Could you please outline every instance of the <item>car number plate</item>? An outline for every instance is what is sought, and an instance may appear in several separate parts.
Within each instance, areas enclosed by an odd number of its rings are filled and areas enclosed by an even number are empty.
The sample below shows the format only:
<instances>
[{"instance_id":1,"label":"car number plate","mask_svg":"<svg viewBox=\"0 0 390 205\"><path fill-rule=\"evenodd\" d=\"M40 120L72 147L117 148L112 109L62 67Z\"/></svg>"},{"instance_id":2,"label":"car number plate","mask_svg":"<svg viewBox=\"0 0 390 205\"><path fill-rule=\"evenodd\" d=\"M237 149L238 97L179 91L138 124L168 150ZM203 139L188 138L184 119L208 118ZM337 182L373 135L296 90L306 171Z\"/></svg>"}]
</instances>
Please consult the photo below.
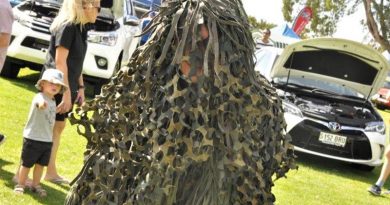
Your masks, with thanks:
<instances>
[{"instance_id":1,"label":"car number plate","mask_svg":"<svg viewBox=\"0 0 390 205\"><path fill-rule=\"evenodd\" d=\"M321 132L319 137L319 141L323 142L322 143L336 146L341 147L345 147L346 141L347 141L347 137L342 136L329 133Z\"/></svg>"}]
</instances>

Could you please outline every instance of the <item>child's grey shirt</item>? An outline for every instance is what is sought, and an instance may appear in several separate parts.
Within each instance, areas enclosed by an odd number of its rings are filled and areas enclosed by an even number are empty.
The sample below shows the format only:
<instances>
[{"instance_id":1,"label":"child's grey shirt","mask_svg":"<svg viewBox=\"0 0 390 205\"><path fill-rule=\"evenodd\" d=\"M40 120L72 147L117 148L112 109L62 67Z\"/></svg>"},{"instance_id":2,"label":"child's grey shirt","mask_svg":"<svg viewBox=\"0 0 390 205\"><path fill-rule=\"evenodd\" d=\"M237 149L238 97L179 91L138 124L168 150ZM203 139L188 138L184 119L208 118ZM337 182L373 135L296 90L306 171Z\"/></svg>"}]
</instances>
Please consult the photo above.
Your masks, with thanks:
<instances>
[{"instance_id":1,"label":"child's grey shirt","mask_svg":"<svg viewBox=\"0 0 390 205\"><path fill-rule=\"evenodd\" d=\"M55 121L56 111L56 104L54 100L44 95L43 93L39 92L34 97L31 105L27 123L24 129L23 136L26 138L33 140L47 142L52 142L53 129ZM37 105L42 99L46 101L47 105L46 109L39 109Z\"/></svg>"}]
</instances>

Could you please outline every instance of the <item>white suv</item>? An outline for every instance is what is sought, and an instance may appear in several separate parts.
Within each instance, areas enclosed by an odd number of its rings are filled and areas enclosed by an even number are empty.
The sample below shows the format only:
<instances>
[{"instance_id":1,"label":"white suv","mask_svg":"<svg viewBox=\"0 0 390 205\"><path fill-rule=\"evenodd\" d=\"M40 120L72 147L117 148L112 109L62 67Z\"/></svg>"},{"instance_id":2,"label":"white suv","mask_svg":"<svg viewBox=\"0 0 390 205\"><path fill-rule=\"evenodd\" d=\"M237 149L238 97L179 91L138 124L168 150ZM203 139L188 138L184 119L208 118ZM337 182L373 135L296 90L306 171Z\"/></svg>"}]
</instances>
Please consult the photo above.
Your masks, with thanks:
<instances>
[{"instance_id":1,"label":"white suv","mask_svg":"<svg viewBox=\"0 0 390 205\"><path fill-rule=\"evenodd\" d=\"M86 80L94 83L95 87L95 94L100 93L100 87L120 68L121 64L128 60L134 49L129 49L132 40L135 33L139 33L139 20L135 15L135 11L132 0L121 0L109 1L102 1L102 9L95 24L95 29L88 32L88 47L83 67L83 73ZM11 43L8 49L6 61L1 75L10 78L16 78L21 67L28 67L34 70L41 70L46 57L47 49L49 45L50 35L49 27L57 14L63 0L26 0L13 8L15 19L12 32Z\"/></svg>"}]
</instances>

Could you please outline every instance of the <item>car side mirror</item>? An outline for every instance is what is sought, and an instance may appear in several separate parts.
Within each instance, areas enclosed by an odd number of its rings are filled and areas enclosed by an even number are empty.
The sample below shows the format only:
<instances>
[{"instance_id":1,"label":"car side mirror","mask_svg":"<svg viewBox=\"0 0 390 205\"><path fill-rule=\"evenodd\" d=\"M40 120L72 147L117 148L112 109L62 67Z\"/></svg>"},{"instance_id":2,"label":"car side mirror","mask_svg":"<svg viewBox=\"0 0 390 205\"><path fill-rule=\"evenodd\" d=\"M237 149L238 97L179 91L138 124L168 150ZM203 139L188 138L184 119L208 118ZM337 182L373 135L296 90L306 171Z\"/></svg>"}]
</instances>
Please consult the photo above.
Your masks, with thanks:
<instances>
[{"instance_id":1,"label":"car side mirror","mask_svg":"<svg viewBox=\"0 0 390 205\"><path fill-rule=\"evenodd\" d=\"M140 22L139 23L139 19L135 16L131 15L127 15L123 17L124 21L124 25L133 26L138 26Z\"/></svg>"},{"instance_id":2,"label":"car side mirror","mask_svg":"<svg viewBox=\"0 0 390 205\"><path fill-rule=\"evenodd\" d=\"M113 4L113 0L101 0L100 2L100 6L103 8L112 8Z\"/></svg>"}]
</instances>

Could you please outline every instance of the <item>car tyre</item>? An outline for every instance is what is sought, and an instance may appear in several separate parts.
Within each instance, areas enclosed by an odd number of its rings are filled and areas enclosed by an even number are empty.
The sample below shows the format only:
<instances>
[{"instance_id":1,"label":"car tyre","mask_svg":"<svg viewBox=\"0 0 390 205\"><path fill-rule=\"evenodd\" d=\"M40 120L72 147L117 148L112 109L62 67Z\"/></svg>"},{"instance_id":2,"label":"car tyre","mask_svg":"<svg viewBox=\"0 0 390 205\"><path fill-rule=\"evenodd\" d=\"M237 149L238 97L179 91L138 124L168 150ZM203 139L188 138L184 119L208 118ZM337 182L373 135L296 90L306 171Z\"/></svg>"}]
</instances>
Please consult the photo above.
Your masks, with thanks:
<instances>
[{"instance_id":1,"label":"car tyre","mask_svg":"<svg viewBox=\"0 0 390 205\"><path fill-rule=\"evenodd\" d=\"M10 60L6 59L4 63L3 69L2 70L0 74L0 75L5 77L8 78L12 78L12 79L16 78L20 70L20 66L17 64L11 62Z\"/></svg>"}]
</instances>

